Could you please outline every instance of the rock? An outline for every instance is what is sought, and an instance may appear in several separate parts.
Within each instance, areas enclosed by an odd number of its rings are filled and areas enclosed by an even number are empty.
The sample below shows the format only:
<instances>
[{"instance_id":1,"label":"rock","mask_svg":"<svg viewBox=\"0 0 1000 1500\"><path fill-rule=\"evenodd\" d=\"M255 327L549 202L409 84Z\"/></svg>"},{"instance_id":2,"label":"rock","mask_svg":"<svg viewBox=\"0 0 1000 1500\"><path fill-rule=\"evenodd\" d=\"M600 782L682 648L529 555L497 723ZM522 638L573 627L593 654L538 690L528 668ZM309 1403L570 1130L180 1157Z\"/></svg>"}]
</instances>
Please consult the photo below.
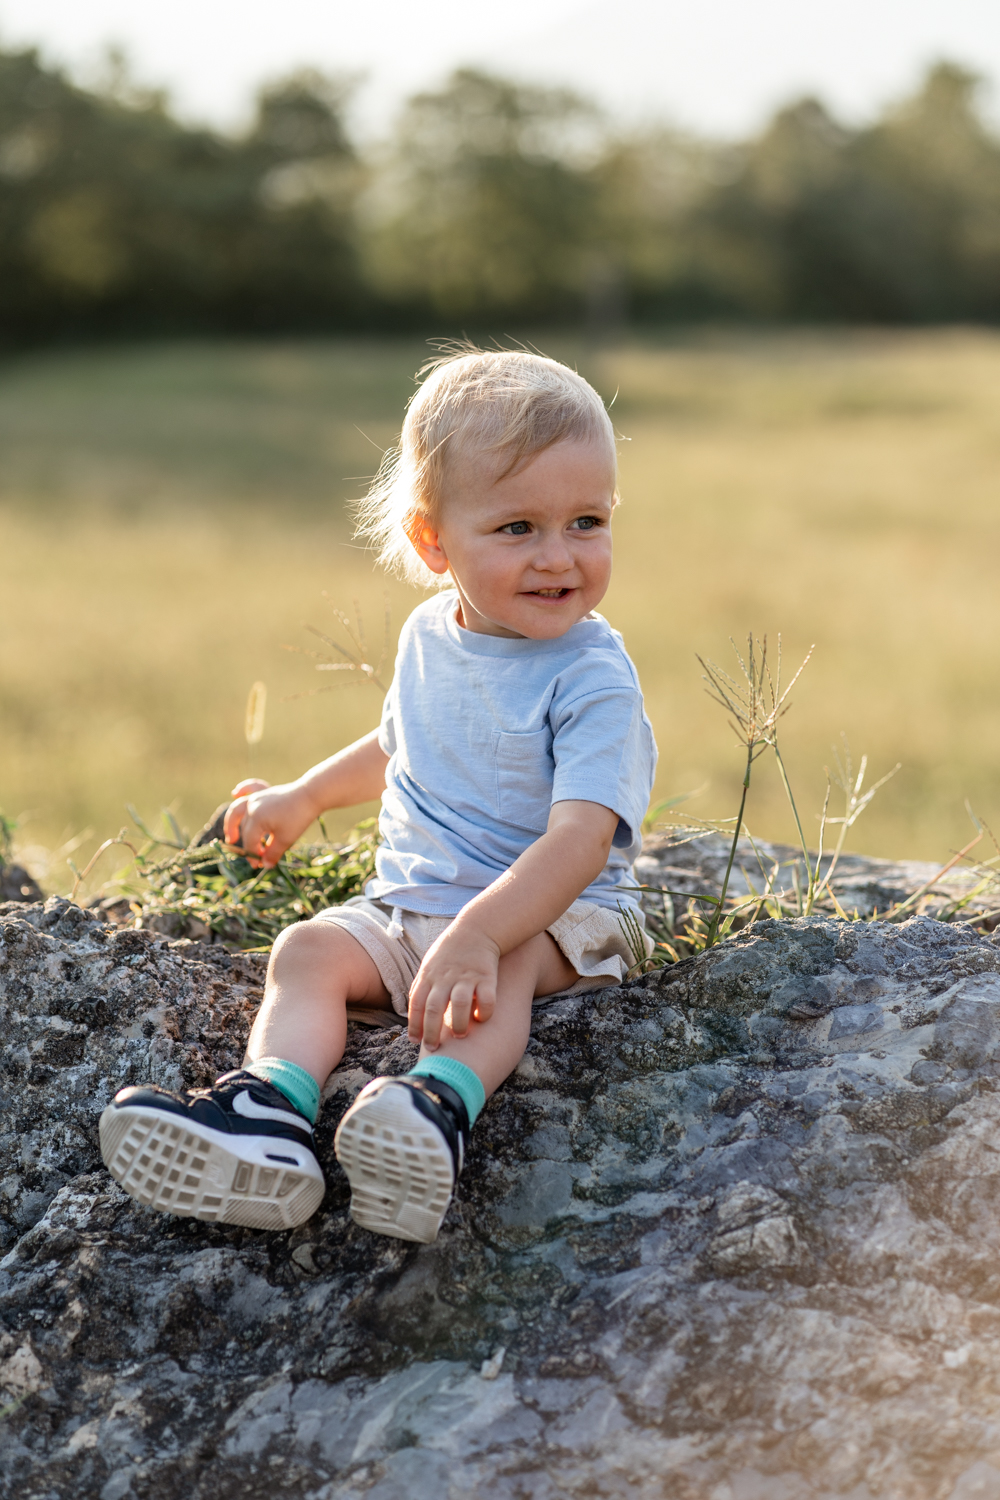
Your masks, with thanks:
<instances>
[{"instance_id":1,"label":"rock","mask_svg":"<svg viewBox=\"0 0 1000 1500\"><path fill-rule=\"evenodd\" d=\"M7 1250L0 1268L0 1494L24 1500L155 1500L290 1496L316 1500L599 1496L689 1500L962 1500L1000 1495L1000 1090L1000 945L994 936L920 916L902 924L762 920L705 955L616 988L538 1005L527 1055L477 1124L466 1171L438 1242L425 1248L378 1238L354 1227L331 1143L338 1119L368 1078L406 1068L415 1054L402 1029L352 1026L344 1062L327 1084L317 1139L329 1190L315 1218L292 1233L265 1234L156 1216L125 1197L100 1166L95 1125L105 1103L124 1082L203 1083L238 1060L263 982L263 957L106 925L96 914L55 900L0 908L0 1000L5 1040L0 1177Z\"/></svg>"},{"instance_id":2,"label":"rock","mask_svg":"<svg viewBox=\"0 0 1000 1500\"><path fill-rule=\"evenodd\" d=\"M216 840L222 840L224 836L224 819L230 805L228 800L219 805L196 836L192 839L190 847L194 848L203 846Z\"/></svg>"},{"instance_id":3,"label":"rock","mask_svg":"<svg viewBox=\"0 0 1000 1500\"><path fill-rule=\"evenodd\" d=\"M914 909L918 914L940 917L962 901L964 915L989 914L985 925L990 928L1000 916L998 882L984 883L982 872L959 866L941 875L942 865L916 861L891 861L843 853L837 863L830 885L847 916L881 913L929 885ZM718 834L694 829L677 829L668 834L647 835L635 867L636 879L647 885L664 886L680 894L719 894L730 849L730 840ZM808 883L800 848L744 838L740 840L728 893L740 898L763 890L765 882L777 866L775 885L793 895L796 881L800 890ZM644 902L653 912L660 908L662 898L649 895ZM821 860L821 877L830 871L831 855Z\"/></svg>"},{"instance_id":4,"label":"rock","mask_svg":"<svg viewBox=\"0 0 1000 1500\"><path fill-rule=\"evenodd\" d=\"M33 1351L29 1342L25 1341L16 1348L14 1352L0 1362L0 1390L16 1397L23 1397L39 1390L42 1384L42 1366ZM7 1348L14 1342L8 1334L3 1341Z\"/></svg>"},{"instance_id":5,"label":"rock","mask_svg":"<svg viewBox=\"0 0 1000 1500\"><path fill-rule=\"evenodd\" d=\"M98 1165L96 1121L101 1109L125 1083L149 1079L168 1087L201 1086L214 1080L220 1065L239 1065L250 1020L261 998L267 960L260 955L232 955L219 945L156 942L150 934L108 926L94 913L52 896L43 906L0 905L0 1002L3 1006L3 1073L0 1077L0 1247L5 1248L42 1218L65 1183Z\"/></svg>"},{"instance_id":6,"label":"rock","mask_svg":"<svg viewBox=\"0 0 1000 1500\"><path fill-rule=\"evenodd\" d=\"M35 903L45 900L42 891L31 875L21 865L4 863L0 858L0 903L15 902Z\"/></svg>"}]
</instances>

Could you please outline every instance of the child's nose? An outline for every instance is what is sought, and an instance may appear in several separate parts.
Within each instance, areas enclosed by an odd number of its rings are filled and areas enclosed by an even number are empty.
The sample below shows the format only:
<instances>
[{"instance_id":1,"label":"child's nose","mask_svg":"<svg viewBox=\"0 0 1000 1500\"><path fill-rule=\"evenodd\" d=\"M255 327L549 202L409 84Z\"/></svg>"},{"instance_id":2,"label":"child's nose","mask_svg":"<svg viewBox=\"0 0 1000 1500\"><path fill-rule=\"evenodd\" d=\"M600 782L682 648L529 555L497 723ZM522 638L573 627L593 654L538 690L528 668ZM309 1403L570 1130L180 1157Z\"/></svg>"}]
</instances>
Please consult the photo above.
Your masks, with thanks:
<instances>
[{"instance_id":1,"label":"child's nose","mask_svg":"<svg viewBox=\"0 0 1000 1500\"><path fill-rule=\"evenodd\" d=\"M570 570L574 565L573 553L562 534L556 534L541 537L533 561L535 568L545 572L564 572Z\"/></svg>"}]
</instances>

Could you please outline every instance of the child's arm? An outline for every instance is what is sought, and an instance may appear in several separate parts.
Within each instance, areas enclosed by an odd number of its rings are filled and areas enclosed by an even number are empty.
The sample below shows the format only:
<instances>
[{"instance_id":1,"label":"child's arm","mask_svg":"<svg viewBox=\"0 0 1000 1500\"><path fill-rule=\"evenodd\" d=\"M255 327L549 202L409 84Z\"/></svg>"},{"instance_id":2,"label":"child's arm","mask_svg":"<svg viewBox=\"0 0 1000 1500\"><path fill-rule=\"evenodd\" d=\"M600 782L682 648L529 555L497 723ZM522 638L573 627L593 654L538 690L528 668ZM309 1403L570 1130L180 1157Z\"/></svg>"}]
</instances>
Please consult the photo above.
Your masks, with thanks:
<instances>
[{"instance_id":1,"label":"child's arm","mask_svg":"<svg viewBox=\"0 0 1000 1500\"><path fill-rule=\"evenodd\" d=\"M456 1035L466 1035L474 999L477 1020L487 1021L495 1006L497 970L500 957L542 932L562 915L604 868L618 823L618 814L599 804L577 800L557 802L551 809L546 833L527 849L506 872L470 902L426 954L410 993L409 1036L432 1049L438 1045L445 1010L451 1005L451 1028Z\"/></svg>"},{"instance_id":2,"label":"child's arm","mask_svg":"<svg viewBox=\"0 0 1000 1500\"><path fill-rule=\"evenodd\" d=\"M224 831L227 842L240 845L267 867L275 865L315 818L328 809L350 806L380 798L385 788L385 772L389 758L378 744L378 729L308 771L296 781L238 796L226 812Z\"/></svg>"}]
</instances>

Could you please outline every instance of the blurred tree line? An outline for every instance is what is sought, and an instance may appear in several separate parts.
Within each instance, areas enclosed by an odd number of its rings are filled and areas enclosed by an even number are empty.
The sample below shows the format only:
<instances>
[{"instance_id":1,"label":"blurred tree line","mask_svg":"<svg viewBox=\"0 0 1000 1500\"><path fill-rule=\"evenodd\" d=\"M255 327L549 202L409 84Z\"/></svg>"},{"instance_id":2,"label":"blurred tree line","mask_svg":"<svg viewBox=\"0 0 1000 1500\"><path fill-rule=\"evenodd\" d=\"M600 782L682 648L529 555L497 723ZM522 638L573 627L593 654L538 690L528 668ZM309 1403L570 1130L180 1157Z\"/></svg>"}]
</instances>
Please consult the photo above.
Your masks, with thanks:
<instances>
[{"instance_id":1,"label":"blurred tree line","mask_svg":"<svg viewBox=\"0 0 1000 1500\"><path fill-rule=\"evenodd\" d=\"M1000 145L979 111L977 77L949 63L935 65L916 94L865 128L847 129L812 98L783 109L757 138L719 145L663 128L624 134L590 102L566 90L523 85L470 70L456 72L443 88L410 99L388 144L362 153L345 125L348 85L305 72L262 89L246 133L231 137L174 120L163 95L136 90L119 64L101 90L84 91L28 53L0 54L0 338L7 344L63 337L143 332L321 331L588 319L594 324L705 317L885 321L992 319L1000 316Z\"/></svg>"}]
</instances>

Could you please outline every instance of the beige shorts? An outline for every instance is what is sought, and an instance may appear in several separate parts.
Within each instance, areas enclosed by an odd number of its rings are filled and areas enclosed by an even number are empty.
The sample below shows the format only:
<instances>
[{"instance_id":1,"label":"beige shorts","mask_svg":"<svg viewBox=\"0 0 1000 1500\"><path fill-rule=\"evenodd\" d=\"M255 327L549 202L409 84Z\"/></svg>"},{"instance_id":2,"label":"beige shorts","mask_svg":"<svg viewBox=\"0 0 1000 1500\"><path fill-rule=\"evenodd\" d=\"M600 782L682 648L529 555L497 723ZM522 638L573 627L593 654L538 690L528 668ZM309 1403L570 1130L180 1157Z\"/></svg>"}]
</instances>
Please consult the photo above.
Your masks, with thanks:
<instances>
[{"instance_id":1,"label":"beige shorts","mask_svg":"<svg viewBox=\"0 0 1000 1500\"><path fill-rule=\"evenodd\" d=\"M425 952L455 918L422 915L358 895L339 906L323 909L312 918L341 925L358 941L372 959L390 995L393 1008L400 1016L407 1016L409 991ZM588 901L578 900L547 930L580 977L571 987L558 993L570 995L621 982L637 960L625 937L618 912ZM644 934L648 953L653 949L652 940ZM642 912L637 912L640 925L645 924Z\"/></svg>"}]
</instances>

